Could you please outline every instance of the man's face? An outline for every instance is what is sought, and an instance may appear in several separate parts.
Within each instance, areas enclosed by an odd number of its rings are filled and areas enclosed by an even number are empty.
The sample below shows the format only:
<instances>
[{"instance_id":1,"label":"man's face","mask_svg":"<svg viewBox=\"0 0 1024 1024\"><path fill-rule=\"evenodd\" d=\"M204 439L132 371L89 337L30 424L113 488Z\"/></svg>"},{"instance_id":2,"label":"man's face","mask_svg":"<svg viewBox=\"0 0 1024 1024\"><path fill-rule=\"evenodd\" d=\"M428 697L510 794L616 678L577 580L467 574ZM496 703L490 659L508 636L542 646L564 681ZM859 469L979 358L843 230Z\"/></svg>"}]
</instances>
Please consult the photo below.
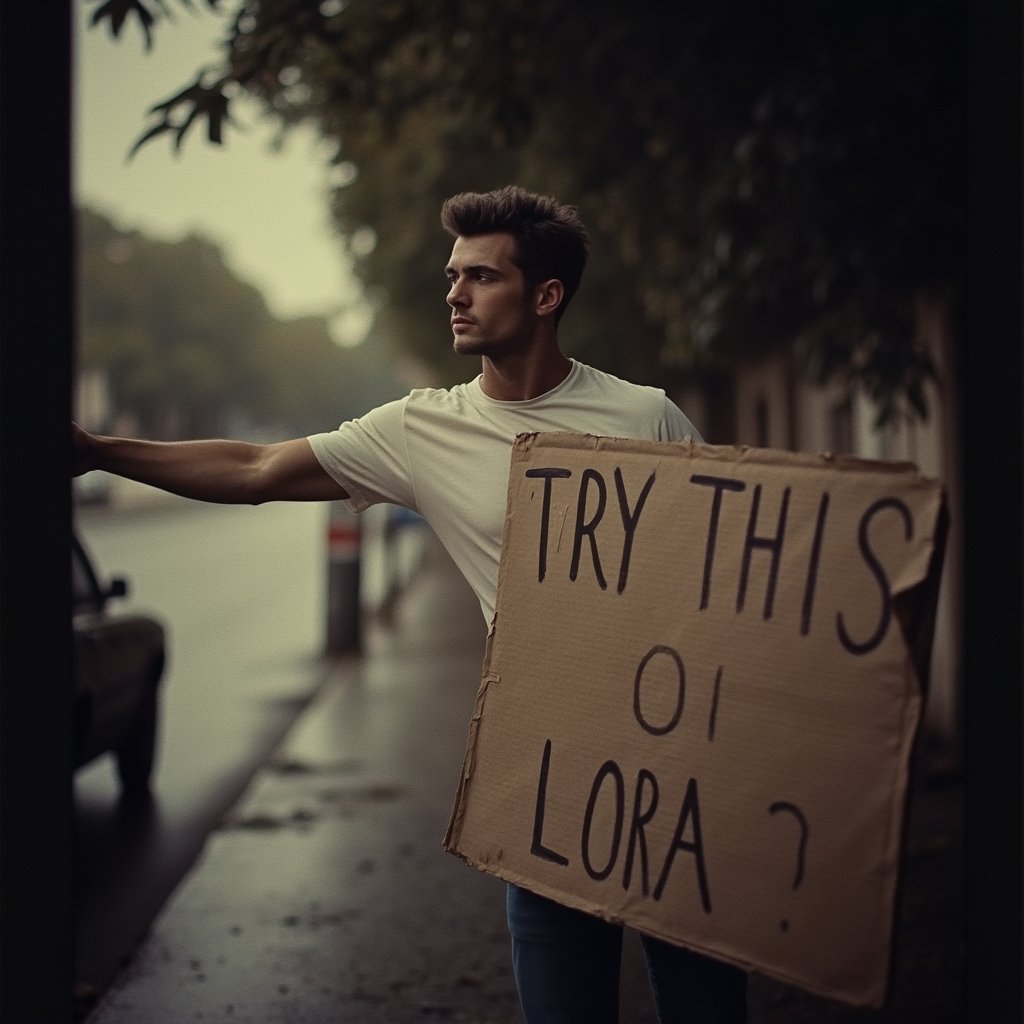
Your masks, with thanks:
<instances>
[{"instance_id":1,"label":"man's face","mask_svg":"<svg viewBox=\"0 0 1024 1024\"><path fill-rule=\"evenodd\" d=\"M450 307L454 349L460 354L490 356L513 349L531 340L533 326L529 300L522 272L513 262L515 243L512 235L504 232L456 238L446 272L451 287L446 300Z\"/></svg>"}]
</instances>

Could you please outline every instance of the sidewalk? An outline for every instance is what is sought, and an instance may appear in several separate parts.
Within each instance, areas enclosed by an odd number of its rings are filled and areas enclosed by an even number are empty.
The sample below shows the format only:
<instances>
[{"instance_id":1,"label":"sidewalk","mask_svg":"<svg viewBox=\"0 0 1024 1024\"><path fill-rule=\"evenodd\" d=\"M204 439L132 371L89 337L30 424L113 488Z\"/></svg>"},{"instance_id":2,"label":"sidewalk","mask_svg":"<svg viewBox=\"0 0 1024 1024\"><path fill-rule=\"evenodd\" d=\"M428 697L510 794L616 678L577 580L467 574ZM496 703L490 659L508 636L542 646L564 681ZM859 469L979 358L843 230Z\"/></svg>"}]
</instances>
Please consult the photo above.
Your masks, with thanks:
<instances>
[{"instance_id":1,"label":"sidewalk","mask_svg":"<svg viewBox=\"0 0 1024 1024\"><path fill-rule=\"evenodd\" d=\"M477 603L431 536L420 570L395 608L392 621L370 627L364 655L338 663L319 694L223 824L210 838L195 868L171 897L136 956L88 1019L88 1024L178 1024L196 1020L265 1024L401 1024L433 1020L520 1024L509 960L502 883L468 867L440 849L461 764L483 653L483 624ZM921 785L912 798L891 1001L883 1011L854 1010L755 976L750 985L750 1024L802 1021L829 1024L936 1024L962 1020L962 789L955 783ZM630 935L624 960L622 1024L656 1024L638 944Z\"/></svg>"}]
</instances>

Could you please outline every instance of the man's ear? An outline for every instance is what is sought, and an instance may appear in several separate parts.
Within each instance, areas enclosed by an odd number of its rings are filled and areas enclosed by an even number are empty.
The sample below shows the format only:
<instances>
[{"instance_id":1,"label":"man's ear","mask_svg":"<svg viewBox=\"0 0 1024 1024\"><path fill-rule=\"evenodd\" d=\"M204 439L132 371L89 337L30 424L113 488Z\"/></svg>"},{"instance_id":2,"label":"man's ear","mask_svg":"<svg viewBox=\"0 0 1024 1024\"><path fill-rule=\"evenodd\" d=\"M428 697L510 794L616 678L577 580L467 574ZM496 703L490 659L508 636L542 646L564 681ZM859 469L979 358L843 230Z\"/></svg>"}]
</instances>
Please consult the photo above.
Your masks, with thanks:
<instances>
[{"instance_id":1,"label":"man's ear","mask_svg":"<svg viewBox=\"0 0 1024 1024\"><path fill-rule=\"evenodd\" d=\"M560 305L564 296L564 287L561 281L556 278L537 284L534 291L535 311L539 316L552 315Z\"/></svg>"}]
</instances>

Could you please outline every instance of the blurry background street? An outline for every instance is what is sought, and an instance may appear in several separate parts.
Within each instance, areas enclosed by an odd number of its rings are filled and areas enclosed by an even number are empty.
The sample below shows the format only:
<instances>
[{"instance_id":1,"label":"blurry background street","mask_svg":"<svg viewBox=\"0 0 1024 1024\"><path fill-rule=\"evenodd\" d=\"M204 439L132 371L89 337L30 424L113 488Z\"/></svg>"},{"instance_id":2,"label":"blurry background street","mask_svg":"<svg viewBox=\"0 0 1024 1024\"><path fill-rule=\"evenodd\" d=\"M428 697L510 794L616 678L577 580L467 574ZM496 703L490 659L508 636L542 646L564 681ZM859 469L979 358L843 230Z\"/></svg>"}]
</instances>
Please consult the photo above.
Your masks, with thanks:
<instances>
[{"instance_id":1,"label":"blurry background street","mask_svg":"<svg viewBox=\"0 0 1024 1024\"><path fill-rule=\"evenodd\" d=\"M106 503L80 505L76 517L79 532L105 576L125 576L131 593L117 611L145 611L161 619L169 634L169 662L163 682L154 801L145 807L122 807L113 758L107 755L78 771L74 782L76 908L75 975L83 1005L107 987L138 944L150 922L197 855L203 843L321 684L327 669L324 658L327 573L327 508L321 504L278 504L259 507L218 507L176 498L127 481L111 480ZM372 529L383 517L369 515L363 548L365 601L368 611L385 603L387 569L393 576L405 563L384 566L380 536Z\"/></svg>"}]
</instances>

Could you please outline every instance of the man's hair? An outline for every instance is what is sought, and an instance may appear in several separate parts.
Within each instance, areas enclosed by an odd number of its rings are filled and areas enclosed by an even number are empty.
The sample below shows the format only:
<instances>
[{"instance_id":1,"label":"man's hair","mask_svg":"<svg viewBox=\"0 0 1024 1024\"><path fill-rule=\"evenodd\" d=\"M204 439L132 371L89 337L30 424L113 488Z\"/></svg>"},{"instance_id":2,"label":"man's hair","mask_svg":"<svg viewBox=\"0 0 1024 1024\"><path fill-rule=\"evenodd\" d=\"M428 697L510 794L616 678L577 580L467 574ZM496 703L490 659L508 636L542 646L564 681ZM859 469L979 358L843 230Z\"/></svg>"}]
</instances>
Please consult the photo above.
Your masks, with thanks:
<instances>
[{"instance_id":1,"label":"man's hair","mask_svg":"<svg viewBox=\"0 0 1024 1024\"><path fill-rule=\"evenodd\" d=\"M515 241L515 263L523 273L527 287L555 278L561 281L565 294L554 316L557 324L570 300L577 290L589 255L589 236L574 206L563 204L552 198L531 193L518 186L510 185L486 193L466 192L449 197L443 204L440 217L443 227L451 235L464 237L497 232L510 233Z\"/></svg>"}]
</instances>

